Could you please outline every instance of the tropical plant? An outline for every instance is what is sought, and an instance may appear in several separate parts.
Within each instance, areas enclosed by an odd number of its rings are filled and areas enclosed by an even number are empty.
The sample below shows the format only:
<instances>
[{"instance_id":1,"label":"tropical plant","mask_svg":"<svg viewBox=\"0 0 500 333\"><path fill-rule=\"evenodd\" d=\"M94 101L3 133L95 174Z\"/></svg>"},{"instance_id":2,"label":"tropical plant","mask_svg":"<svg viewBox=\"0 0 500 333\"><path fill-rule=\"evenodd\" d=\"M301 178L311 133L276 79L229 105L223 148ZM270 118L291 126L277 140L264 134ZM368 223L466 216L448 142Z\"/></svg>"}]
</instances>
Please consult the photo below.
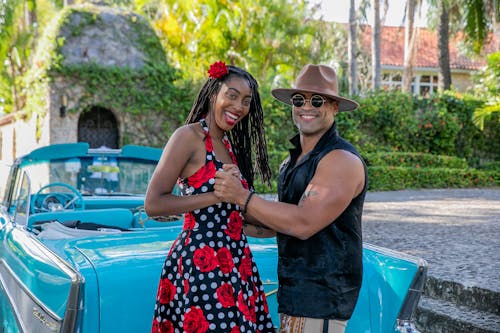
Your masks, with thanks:
<instances>
[{"instance_id":1,"label":"tropical plant","mask_svg":"<svg viewBox=\"0 0 500 333\"><path fill-rule=\"evenodd\" d=\"M23 93L23 77L32 64L33 50L36 44L40 31L59 8L59 1L41 0L30 0L16 1L0 0L0 61L4 66L0 67L0 109L5 113L9 113L20 110L24 107L25 101L25 97Z\"/></svg>"},{"instance_id":2,"label":"tropical plant","mask_svg":"<svg viewBox=\"0 0 500 333\"><path fill-rule=\"evenodd\" d=\"M447 0L438 0L438 14L439 18L438 27L438 51L439 67L438 84L440 90L449 90L451 86L450 53L449 55L449 4Z\"/></svg>"},{"instance_id":3,"label":"tropical plant","mask_svg":"<svg viewBox=\"0 0 500 333\"><path fill-rule=\"evenodd\" d=\"M331 58L332 49L324 46L332 44L321 31L320 22L311 19L314 8L309 8L307 1L268 0L251 2L241 0L233 1L187 1L166 0L145 4L137 3L138 9L153 21L170 59L180 68L190 68L185 74L195 79L204 78L209 64L219 59L246 68L261 82L275 82L275 80L291 80L302 66L309 62L320 62Z\"/></svg>"},{"instance_id":4,"label":"tropical plant","mask_svg":"<svg viewBox=\"0 0 500 333\"><path fill-rule=\"evenodd\" d=\"M484 124L485 120L491 118L494 113L500 113L500 51L487 56L487 66L476 75L475 78L476 83L475 90L476 94L486 99L486 103L481 107L477 108L474 113L473 120L476 125L482 130L484 129Z\"/></svg>"}]
</instances>

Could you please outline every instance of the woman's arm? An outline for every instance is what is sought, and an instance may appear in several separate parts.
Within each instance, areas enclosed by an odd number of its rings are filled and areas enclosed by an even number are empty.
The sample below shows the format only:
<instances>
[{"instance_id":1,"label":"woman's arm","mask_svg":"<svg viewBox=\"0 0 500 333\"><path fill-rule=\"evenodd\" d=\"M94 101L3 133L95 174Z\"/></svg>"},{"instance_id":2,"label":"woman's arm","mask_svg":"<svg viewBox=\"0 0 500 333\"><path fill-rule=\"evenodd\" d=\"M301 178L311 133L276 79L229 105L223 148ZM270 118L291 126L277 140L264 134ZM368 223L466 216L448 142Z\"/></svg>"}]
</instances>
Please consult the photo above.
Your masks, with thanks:
<instances>
[{"instance_id":1,"label":"woman's arm","mask_svg":"<svg viewBox=\"0 0 500 333\"><path fill-rule=\"evenodd\" d=\"M162 216L175 215L202 208L221 202L212 192L188 196L176 196L171 193L179 177L183 178L192 174L204 164L206 154L202 134L196 131L194 124L181 127L177 129L168 141L164 149L161 157L148 186L145 199L145 207L146 213L150 216Z\"/></svg>"},{"instance_id":2,"label":"woman's arm","mask_svg":"<svg viewBox=\"0 0 500 333\"><path fill-rule=\"evenodd\" d=\"M260 238L266 238L275 237L277 233L273 230L266 227L262 225L258 225L246 223L244 225L244 233L248 236Z\"/></svg>"}]
</instances>

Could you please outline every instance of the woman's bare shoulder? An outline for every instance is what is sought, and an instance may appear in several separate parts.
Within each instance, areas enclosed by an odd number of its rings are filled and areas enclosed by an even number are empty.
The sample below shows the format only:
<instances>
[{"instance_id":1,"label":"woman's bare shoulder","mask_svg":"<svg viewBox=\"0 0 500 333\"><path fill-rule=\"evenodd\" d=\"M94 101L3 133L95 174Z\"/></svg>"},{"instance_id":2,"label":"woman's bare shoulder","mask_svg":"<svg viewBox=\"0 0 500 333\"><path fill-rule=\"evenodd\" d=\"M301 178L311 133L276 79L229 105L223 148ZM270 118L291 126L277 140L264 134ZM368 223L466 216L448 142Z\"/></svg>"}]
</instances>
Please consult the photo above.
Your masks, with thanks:
<instances>
[{"instance_id":1,"label":"woman's bare shoulder","mask_svg":"<svg viewBox=\"0 0 500 333\"><path fill-rule=\"evenodd\" d=\"M175 130L171 137L171 140L177 141L194 140L204 139L204 134L202 129L199 123L193 123L191 124L183 125Z\"/></svg>"}]
</instances>

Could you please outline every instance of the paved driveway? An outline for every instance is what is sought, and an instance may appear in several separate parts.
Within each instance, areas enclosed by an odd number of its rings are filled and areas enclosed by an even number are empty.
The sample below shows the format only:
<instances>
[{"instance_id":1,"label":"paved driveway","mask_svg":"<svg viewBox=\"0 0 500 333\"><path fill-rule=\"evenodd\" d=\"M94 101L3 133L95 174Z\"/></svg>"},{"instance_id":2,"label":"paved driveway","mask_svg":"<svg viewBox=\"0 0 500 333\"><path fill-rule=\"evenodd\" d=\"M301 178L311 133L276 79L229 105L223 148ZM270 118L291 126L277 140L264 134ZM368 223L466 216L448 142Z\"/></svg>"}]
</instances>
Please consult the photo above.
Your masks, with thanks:
<instances>
[{"instance_id":1,"label":"paved driveway","mask_svg":"<svg viewBox=\"0 0 500 333\"><path fill-rule=\"evenodd\" d=\"M453 190L428 190L377 192L368 192L363 218L363 233L364 241L424 258L429 264L429 275L443 279L459 282L466 286L476 286L500 292L500 189L455 189Z\"/></svg>"}]
</instances>

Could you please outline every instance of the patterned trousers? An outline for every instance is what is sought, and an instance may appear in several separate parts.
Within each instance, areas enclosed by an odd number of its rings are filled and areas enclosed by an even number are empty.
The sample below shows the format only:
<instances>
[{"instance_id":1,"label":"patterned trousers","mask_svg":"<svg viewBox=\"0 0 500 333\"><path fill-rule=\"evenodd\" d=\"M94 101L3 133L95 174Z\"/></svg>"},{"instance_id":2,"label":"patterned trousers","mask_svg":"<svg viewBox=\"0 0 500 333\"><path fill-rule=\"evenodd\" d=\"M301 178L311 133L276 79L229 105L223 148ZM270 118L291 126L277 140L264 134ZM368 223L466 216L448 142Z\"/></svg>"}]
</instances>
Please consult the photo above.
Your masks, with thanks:
<instances>
[{"instance_id":1,"label":"patterned trousers","mask_svg":"<svg viewBox=\"0 0 500 333\"><path fill-rule=\"evenodd\" d=\"M294 317L284 314L280 314L280 329L279 333L344 333L346 327L347 321L335 320L327 320L315 318L301 317Z\"/></svg>"}]
</instances>

